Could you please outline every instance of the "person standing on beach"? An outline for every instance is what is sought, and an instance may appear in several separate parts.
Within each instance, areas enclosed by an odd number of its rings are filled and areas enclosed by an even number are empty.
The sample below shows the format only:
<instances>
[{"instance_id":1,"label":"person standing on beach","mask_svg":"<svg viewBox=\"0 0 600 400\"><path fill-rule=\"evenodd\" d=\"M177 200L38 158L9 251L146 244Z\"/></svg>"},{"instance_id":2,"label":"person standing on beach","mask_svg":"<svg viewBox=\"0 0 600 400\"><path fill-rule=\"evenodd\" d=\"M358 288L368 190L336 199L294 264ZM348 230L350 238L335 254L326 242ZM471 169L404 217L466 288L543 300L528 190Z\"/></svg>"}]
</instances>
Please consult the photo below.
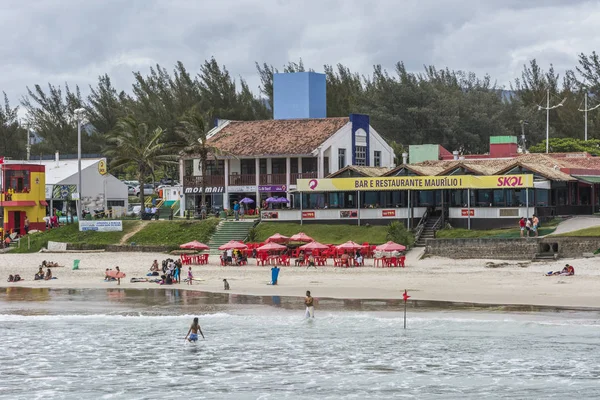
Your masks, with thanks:
<instances>
[{"instance_id":1,"label":"person standing on beach","mask_svg":"<svg viewBox=\"0 0 600 400\"><path fill-rule=\"evenodd\" d=\"M118 283L116 284L120 285L120 278L121 274L120 274L121 272L119 266L115 266L117 267L115 268L117 272L116 277L117 277L117 281Z\"/></svg>"},{"instance_id":2,"label":"person standing on beach","mask_svg":"<svg viewBox=\"0 0 600 400\"><path fill-rule=\"evenodd\" d=\"M187 340L190 342L196 342L198 339L198 332L205 340L205 338L201 330L198 317L195 317L191 326L185 338Z\"/></svg>"},{"instance_id":3,"label":"person standing on beach","mask_svg":"<svg viewBox=\"0 0 600 400\"><path fill-rule=\"evenodd\" d=\"M531 225L532 227L531 221L530 219L526 219L526 233L528 238L530 235Z\"/></svg>"},{"instance_id":4,"label":"person standing on beach","mask_svg":"<svg viewBox=\"0 0 600 400\"><path fill-rule=\"evenodd\" d=\"M525 219L526 218L522 217L521 218L519 221L520 233L520 237L523 238L524 236L525 229L526 225Z\"/></svg>"},{"instance_id":5,"label":"person standing on beach","mask_svg":"<svg viewBox=\"0 0 600 400\"><path fill-rule=\"evenodd\" d=\"M538 237L538 233L539 219L536 214L533 215L532 224L533 225L532 229L535 234L535 237Z\"/></svg>"},{"instance_id":6,"label":"person standing on beach","mask_svg":"<svg viewBox=\"0 0 600 400\"><path fill-rule=\"evenodd\" d=\"M188 270L188 285L192 285L193 277L191 265Z\"/></svg>"},{"instance_id":7,"label":"person standing on beach","mask_svg":"<svg viewBox=\"0 0 600 400\"><path fill-rule=\"evenodd\" d=\"M312 296L310 291L306 291L306 296L304 301L306 308L305 318L314 318L314 300Z\"/></svg>"}]
</instances>

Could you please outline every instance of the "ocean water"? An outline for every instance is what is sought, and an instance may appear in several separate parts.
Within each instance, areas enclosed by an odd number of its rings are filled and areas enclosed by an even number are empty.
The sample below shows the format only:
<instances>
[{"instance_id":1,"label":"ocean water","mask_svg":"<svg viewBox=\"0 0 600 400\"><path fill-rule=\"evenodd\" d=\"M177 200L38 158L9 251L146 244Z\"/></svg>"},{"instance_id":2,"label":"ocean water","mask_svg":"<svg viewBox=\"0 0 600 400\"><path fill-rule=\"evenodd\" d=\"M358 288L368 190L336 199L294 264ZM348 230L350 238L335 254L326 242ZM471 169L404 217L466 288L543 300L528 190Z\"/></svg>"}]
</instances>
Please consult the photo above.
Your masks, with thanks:
<instances>
[{"instance_id":1,"label":"ocean water","mask_svg":"<svg viewBox=\"0 0 600 400\"><path fill-rule=\"evenodd\" d=\"M437 399L600 398L600 320L597 313L574 312L512 313L478 311L408 310L408 329L404 330L401 308L383 303L321 301L314 320L304 320L300 299L262 299L249 301L228 297L175 295L159 291L34 291L0 292L0 399L376 399L399 398ZM194 315L199 317L206 339L192 345L183 340ZM364 311L364 304L370 304L370 311Z\"/></svg>"}]
</instances>

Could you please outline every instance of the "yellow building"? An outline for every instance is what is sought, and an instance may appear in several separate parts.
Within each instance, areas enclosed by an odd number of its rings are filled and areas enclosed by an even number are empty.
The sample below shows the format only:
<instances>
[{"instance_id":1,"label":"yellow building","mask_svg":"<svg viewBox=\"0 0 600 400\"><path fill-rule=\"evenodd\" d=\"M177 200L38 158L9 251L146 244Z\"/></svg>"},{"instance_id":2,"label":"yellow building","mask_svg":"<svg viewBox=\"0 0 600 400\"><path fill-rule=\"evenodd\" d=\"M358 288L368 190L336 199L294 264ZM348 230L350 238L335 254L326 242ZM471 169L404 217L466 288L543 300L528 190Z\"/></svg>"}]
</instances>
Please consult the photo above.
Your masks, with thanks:
<instances>
[{"instance_id":1,"label":"yellow building","mask_svg":"<svg viewBox=\"0 0 600 400\"><path fill-rule=\"evenodd\" d=\"M46 226L44 219L47 213L46 209L47 205L45 193L45 166L33 164L2 164L2 193L0 201L0 206L3 211L3 226L4 232L8 234L16 232L22 235L25 233L26 217L29 222L29 230L45 230Z\"/></svg>"}]
</instances>

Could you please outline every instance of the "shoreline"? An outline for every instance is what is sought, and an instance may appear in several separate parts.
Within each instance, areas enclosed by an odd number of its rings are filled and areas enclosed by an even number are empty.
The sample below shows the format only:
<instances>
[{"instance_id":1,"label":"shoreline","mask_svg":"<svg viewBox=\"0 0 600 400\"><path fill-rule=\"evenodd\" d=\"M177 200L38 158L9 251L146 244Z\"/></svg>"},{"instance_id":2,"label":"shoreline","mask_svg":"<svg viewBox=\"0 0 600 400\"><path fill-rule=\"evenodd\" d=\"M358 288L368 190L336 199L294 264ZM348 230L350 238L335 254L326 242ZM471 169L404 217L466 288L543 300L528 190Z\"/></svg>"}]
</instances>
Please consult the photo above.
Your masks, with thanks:
<instances>
[{"instance_id":1,"label":"shoreline","mask_svg":"<svg viewBox=\"0 0 600 400\"><path fill-rule=\"evenodd\" d=\"M192 266L194 277L204 279L189 286L184 283L161 287L155 283L129 283L131 277L144 277L154 258L159 261L170 256L163 254L133 253L95 253L55 254L35 253L31 254L0 254L0 287L18 287L72 289L175 289L254 296L285 296L302 297L306 290L310 290L315 298L351 300L400 301L405 288L411 297L410 303L424 302L441 304L445 307L496 308L527 308L595 311L600 309L600 272L593 259L560 260L549 263L526 263L498 261L503 265L497 268L487 268L485 264L491 260L456 260L432 257L421 260L411 259L409 254L406 268L375 268L371 266L352 268L319 267L315 269L303 267L281 267L278 286L266 285L270 278L270 268L253 266L235 267L217 266L218 256L210 256L208 265ZM49 281L34 281L33 276L42 260L55 261L66 267L52 269L58 279ZM105 269L117 266L128 275L120 284L103 281ZM555 276L543 276L548 271L561 269L567 261L576 267L576 275L571 277ZM10 283L6 281L8 275L18 273L25 281ZM228 279L232 290L224 292L222 278ZM74 258L80 260L80 270L71 270ZM183 266L182 275L187 275L187 266ZM368 258L367 264L374 262Z\"/></svg>"},{"instance_id":2,"label":"shoreline","mask_svg":"<svg viewBox=\"0 0 600 400\"><path fill-rule=\"evenodd\" d=\"M459 311L517 313L570 312L600 312L600 307L526 304L512 303L488 303L445 300L415 299L410 298L407 303L407 310L412 311ZM140 292L148 290L164 291L183 290L212 295L231 295L247 299L259 300L267 298L278 297L285 300L287 304L297 305L296 309L305 309L302 305L303 296L291 295L281 295L275 294L265 295L242 293L237 293L233 291L210 291L198 288L181 288L176 284L175 286L162 286L146 288L134 287L123 288L119 287L107 287L103 288L93 287L88 288L19 286L20 289L47 289L51 291L58 291L62 290L83 292L87 290L102 291L133 291ZM328 311L330 304L326 304L324 308L318 307L322 303L328 303L351 302L353 306L359 306L362 308L354 309L350 306L348 311L379 312L401 312L404 306L402 297L396 298L352 298L322 297L315 298L317 308ZM236 303L214 303L221 305L239 305L243 304L256 305L267 305L266 303L252 302L242 302ZM374 309L365 310L361 307L366 304ZM12 288L0 285L0 290Z\"/></svg>"}]
</instances>

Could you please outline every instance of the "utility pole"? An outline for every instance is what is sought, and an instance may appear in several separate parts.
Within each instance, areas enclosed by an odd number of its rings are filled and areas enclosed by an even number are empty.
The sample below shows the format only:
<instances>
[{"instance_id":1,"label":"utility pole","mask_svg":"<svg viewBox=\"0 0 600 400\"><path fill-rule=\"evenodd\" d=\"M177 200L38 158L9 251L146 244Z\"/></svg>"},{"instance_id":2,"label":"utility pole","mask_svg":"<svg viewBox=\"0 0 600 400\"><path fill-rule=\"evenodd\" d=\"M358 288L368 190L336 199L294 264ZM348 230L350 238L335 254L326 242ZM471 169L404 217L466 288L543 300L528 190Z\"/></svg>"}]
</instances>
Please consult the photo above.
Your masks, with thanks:
<instances>
[{"instance_id":1,"label":"utility pole","mask_svg":"<svg viewBox=\"0 0 600 400\"><path fill-rule=\"evenodd\" d=\"M543 106L538 105L538 110L546 110L547 113L546 118L546 153L549 153L549 110L557 108L563 106L564 102L565 102L566 98L564 99L558 104L554 106L550 107L550 92L548 88L547 90L547 98L546 107L541 107Z\"/></svg>"},{"instance_id":2,"label":"utility pole","mask_svg":"<svg viewBox=\"0 0 600 400\"><path fill-rule=\"evenodd\" d=\"M584 132L584 140L587 141L588 139L588 111L591 111L600 107L600 104L598 104L592 108L588 108L588 92L587 89L585 94L584 101L584 109L578 109L578 111L580 111L584 112L585 129Z\"/></svg>"},{"instance_id":3,"label":"utility pole","mask_svg":"<svg viewBox=\"0 0 600 400\"><path fill-rule=\"evenodd\" d=\"M521 129L521 141L520 146L521 144L522 153L525 154L526 152L526 144L525 129L525 125L528 125L528 121L524 120L522 120L520 121Z\"/></svg>"},{"instance_id":4,"label":"utility pole","mask_svg":"<svg viewBox=\"0 0 600 400\"><path fill-rule=\"evenodd\" d=\"M26 160L28 161L30 160L31 142L31 136L30 129L29 125L26 125L27 142L26 147Z\"/></svg>"}]
</instances>

